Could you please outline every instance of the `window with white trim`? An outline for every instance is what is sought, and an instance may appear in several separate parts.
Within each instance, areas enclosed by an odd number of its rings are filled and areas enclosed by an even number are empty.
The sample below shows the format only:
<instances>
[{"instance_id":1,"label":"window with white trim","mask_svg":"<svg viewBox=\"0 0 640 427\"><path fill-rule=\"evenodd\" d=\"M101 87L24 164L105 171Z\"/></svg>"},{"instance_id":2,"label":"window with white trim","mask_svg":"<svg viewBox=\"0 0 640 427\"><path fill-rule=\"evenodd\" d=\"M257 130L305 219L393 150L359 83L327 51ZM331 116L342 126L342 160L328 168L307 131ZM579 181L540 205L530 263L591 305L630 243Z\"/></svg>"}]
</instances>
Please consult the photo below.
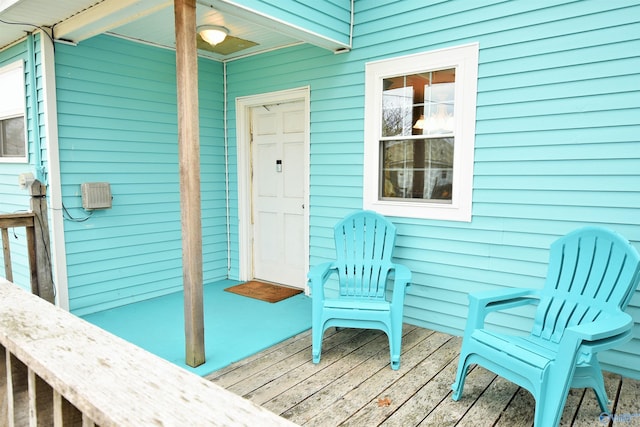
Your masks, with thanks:
<instances>
[{"instance_id":1,"label":"window with white trim","mask_svg":"<svg viewBox=\"0 0 640 427\"><path fill-rule=\"evenodd\" d=\"M25 96L24 69L22 61L18 61L0 68L0 94L2 94L0 100L0 162L27 162L27 147L25 127L25 105L26 101Z\"/></svg>"},{"instance_id":2,"label":"window with white trim","mask_svg":"<svg viewBox=\"0 0 640 427\"><path fill-rule=\"evenodd\" d=\"M365 91L364 208L378 211L384 215L461 221L471 221L474 146L478 59L478 43L373 62L366 64Z\"/></svg>"}]
</instances>

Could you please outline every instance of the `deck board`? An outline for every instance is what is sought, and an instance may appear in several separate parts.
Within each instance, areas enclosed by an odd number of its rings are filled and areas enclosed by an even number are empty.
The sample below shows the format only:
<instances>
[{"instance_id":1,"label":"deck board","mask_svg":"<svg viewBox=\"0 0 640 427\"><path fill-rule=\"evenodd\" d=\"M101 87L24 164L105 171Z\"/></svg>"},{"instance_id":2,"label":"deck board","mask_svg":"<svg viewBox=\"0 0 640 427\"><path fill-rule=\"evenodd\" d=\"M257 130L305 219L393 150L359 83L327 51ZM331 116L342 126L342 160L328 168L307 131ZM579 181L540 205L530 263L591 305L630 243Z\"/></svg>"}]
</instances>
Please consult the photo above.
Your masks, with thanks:
<instances>
[{"instance_id":1,"label":"deck board","mask_svg":"<svg viewBox=\"0 0 640 427\"><path fill-rule=\"evenodd\" d=\"M640 426L640 381L625 381L622 382L620 389L620 396L618 400L615 414L621 417L619 425L629 425Z\"/></svg>"},{"instance_id":2,"label":"deck board","mask_svg":"<svg viewBox=\"0 0 640 427\"><path fill-rule=\"evenodd\" d=\"M364 373L360 383L342 395L335 394L334 399L338 404L331 406L331 411L324 411L310 420L307 425L337 425L347 421L352 415L373 402L377 405L378 399L387 397L384 392L400 373L389 369L389 358L387 352L388 348L385 344L374 359L376 368ZM416 329L405 335L407 346L406 356L402 362L408 369L418 363L423 358L422 354L437 343L432 340L439 338L431 331ZM332 388L326 388L322 394L332 394Z\"/></svg>"},{"instance_id":3,"label":"deck board","mask_svg":"<svg viewBox=\"0 0 640 427\"><path fill-rule=\"evenodd\" d=\"M533 426L534 408L535 402L532 395L526 390L519 387L512 400L501 414L495 425L497 427L505 427L518 426L529 427ZM570 401L568 397L568 402Z\"/></svg>"},{"instance_id":4,"label":"deck board","mask_svg":"<svg viewBox=\"0 0 640 427\"><path fill-rule=\"evenodd\" d=\"M379 425L393 415L401 407L415 397L418 392L446 366L447 361L453 358L457 352L459 345L444 334L434 334L429 341L433 344L435 351L425 351L420 362L414 366L407 366L396 372L397 380L387 382L387 387L379 397L387 400L388 406L379 404L378 399L373 399L357 413L352 416L347 424L355 426L372 425ZM391 371L387 363L384 370Z\"/></svg>"},{"instance_id":5,"label":"deck board","mask_svg":"<svg viewBox=\"0 0 640 427\"><path fill-rule=\"evenodd\" d=\"M456 426L533 427L534 400L530 393L481 367L473 366L467 377L463 396L457 403L451 399L451 387L456 371L461 338L405 324L403 331L403 350L401 367L397 372L390 369L387 336L378 331L350 329L328 330L324 336L321 362L317 366L311 362L311 333L307 331L206 377L212 381L297 424L305 426ZM612 403L612 414L621 417L608 424L613 426L639 426L640 381L605 372L606 388ZM561 421L561 426L581 427L607 424L600 422L600 410L592 390L571 389Z\"/></svg>"}]
</instances>

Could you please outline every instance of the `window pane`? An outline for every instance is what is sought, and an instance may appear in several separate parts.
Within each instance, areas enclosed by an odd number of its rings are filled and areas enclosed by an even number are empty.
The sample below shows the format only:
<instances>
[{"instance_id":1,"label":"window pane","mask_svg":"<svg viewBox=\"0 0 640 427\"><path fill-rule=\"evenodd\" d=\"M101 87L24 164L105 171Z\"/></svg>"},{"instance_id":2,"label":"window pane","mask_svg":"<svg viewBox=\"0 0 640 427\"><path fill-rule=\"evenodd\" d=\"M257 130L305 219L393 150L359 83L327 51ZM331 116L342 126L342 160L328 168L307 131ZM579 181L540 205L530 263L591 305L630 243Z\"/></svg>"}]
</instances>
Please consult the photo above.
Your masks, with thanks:
<instances>
[{"instance_id":1,"label":"window pane","mask_svg":"<svg viewBox=\"0 0 640 427\"><path fill-rule=\"evenodd\" d=\"M429 82L422 89L422 110L418 119L414 125L414 134L430 135L443 134L453 134L454 130L454 106L455 84L455 69L447 69L428 73L430 78Z\"/></svg>"},{"instance_id":2,"label":"window pane","mask_svg":"<svg viewBox=\"0 0 640 427\"><path fill-rule=\"evenodd\" d=\"M383 177L383 182L381 186L381 198L415 199L436 201L440 203L451 203L452 195L453 157L454 138L426 138L424 139L389 141L381 141Z\"/></svg>"},{"instance_id":3,"label":"window pane","mask_svg":"<svg viewBox=\"0 0 640 427\"><path fill-rule=\"evenodd\" d=\"M0 121L0 149L0 155L4 157L25 157L25 140L24 117L21 116Z\"/></svg>"},{"instance_id":4,"label":"window pane","mask_svg":"<svg viewBox=\"0 0 640 427\"><path fill-rule=\"evenodd\" d=\"M382 119L382 136L391 136L410 135L412 124L412 104L413 95L412 88L406 87L401 87L397 88L392 88L383 92L382 109L383 118ZM391 80L384 80L385 85Z\"/></svg>"},{"instance_id":5,"label":"window pane","mask_svg":"<svg viewBox=\"0 0 640 427\"><path fill-rule=\"evenodd\" d=\"M424 87L429 84L431 77L431 73L424 73L422 74L417 74L383 79L382 120L382 136L405 136L414 134L413 126L416 122L422 113L424 101Z\"/></svg>"},{"instance_id":6,"label":"window pane","mask_svg":"<svg viewBox=\"0 0 640 427\"><path fill-rule=\"evenodd\" d=\"M417 135L453 134L454 124L455 68L383 79L382 110L382 137Z\"/></svg>"}]
</instances>

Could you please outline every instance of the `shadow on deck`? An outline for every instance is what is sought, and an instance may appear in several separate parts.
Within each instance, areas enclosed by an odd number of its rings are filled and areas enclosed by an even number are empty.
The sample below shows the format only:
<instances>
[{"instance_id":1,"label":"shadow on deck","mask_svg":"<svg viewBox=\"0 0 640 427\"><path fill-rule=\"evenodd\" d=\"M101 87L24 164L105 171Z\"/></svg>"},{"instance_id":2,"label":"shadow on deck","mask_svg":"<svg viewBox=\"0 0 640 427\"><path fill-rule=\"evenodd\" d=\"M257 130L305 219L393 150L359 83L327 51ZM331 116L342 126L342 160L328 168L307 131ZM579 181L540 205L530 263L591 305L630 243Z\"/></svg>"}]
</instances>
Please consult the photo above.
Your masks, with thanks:
<instances>
[{"instance_id":1,"label":"shadow on deck","mask_svg":"<svg viewBox=\"0 0 640 427\"><path fill-rule=\"evenodd\" d=\"M325 334L321 363L315 366L311 361L311 336L309 330L253 356L233 364L206 377L218 385L300 425L319 426L335 426L339 425L368 426L386 425L391 426L532 426L534 401L530 393L480 367L474 367L469 374L462 399L457 402L452 401L450 387L455 375L461 338L405 324L403 343L402 365L399 371L390 370L387 337L380 331L345 329L336 332L332 328ZM564 426L640 426L640 382L609 373L604 374L613 415L601 414L593 390L571 389L560 424Z\"/></svg>"}]
</instances>

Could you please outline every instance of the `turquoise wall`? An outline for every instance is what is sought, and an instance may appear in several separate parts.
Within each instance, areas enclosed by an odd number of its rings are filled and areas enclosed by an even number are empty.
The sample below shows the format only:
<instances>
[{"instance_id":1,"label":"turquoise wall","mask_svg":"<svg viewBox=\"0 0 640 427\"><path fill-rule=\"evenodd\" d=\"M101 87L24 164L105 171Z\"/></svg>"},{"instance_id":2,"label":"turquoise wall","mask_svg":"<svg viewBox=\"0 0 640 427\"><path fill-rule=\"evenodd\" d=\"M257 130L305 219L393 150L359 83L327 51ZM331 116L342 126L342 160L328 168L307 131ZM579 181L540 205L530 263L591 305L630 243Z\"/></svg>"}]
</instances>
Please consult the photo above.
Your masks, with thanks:
<instances>
[{"instance_id":1,"label":"turquoise wall","mask_svg":"<svg viewBox=\"0 0 640 427\"><path fill-rule=\"evenodd\" d=\"M23 61L25 76L25 106L27 138L28 142L28 163L0 162L0 214L30 211L30 197L27 189L20 189L18 185L18 176L23 173L31 173L37 177L35 164L36 150L40 150L42 156L46 158L46 143L43 130L42 93L40 45L39 35L25 40L7 49L0 52L0 67L10 64L19 60ZM14 283L26 289L30 289L30 277L25 234L24 228L16 228L9 231L13 279ZM3 254L0 250L0 275L5 278ZM38 133L40 144L34 144ZM46 182L46 176L41 176L42 182ZM34 132L37 125L39 132ZM31 42L32 50L27 44Z\"/></svg>"},{"instance_id":2,"label":"turquoise wall","mask_svg":"<svg viewBox=\"0 0 640 427\"><path fill-rule=\"evenodd\" d=\"M310 46L299 46L228 63L230 159L231 177L235 176L235 97L310 85L311 93L310 265L328 260L333 254L332 226L345 213L362 207L364 96L364 65L369 61L479 41L480 50L473 201L473 218L471 223L400 218L392 218L399 231L395 257L413 270L413 284L408 293L405 313L407 322L460 335L466 322L468 291L505 287L540 287L545 276L549 245L560 235L585 224L600 224L620 232L640 248L640 70L640 5L627 1L538 1L534 2L402 1L356 1L353 51L338 55ZM604 366L639 379L640 338L602 356ZM526 311L493 318L499 327L522 331L530 324ZM636 293L628 310L640 332L640 293ZM237 231L233 232L232 274L238 274ZM233 179L231 195L236 195L237 183ZM237 221L237 210L233 209L232 224Z\"/></svg>"},{"instance_id":3,"label":"turquoise wall","mask_svg":"<svg viewBox=\"0 0 640 427\"><path fill-rule=\"evenodd\" d=\"M65 228L70 310L80 315L153 297L182 289L182 260L179 191L175 59L175 52L151 47L107 36L98 36L75 46L56 44L56 71L62 192L65 215ZM227 278L227 253L222 75L222 64L207 60L199 60L199 84L203 254L204 282ZM113 208L94 211L90 217L82 208L80 188L83 182L110 182L113 199Z\"/></svg>"}]
</instances>

